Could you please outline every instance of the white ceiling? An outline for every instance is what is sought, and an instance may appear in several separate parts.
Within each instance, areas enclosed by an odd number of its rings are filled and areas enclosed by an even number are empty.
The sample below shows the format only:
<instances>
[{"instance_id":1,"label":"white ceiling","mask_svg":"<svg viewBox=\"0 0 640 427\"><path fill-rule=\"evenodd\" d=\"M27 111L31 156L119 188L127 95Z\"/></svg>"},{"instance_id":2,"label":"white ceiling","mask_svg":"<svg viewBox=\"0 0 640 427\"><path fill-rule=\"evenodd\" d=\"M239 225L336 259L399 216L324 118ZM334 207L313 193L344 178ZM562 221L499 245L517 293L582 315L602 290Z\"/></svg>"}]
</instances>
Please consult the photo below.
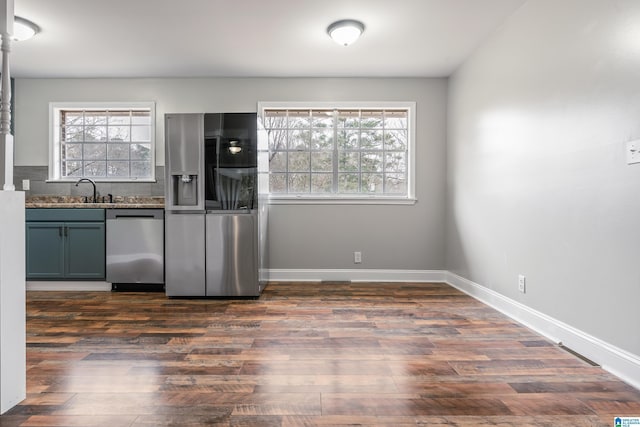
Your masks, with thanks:
<instances>
[{"instance_id":1,"label":"white ceiling","mask_svg":"<svg viewBox=\"0 0 640 427\"><path fill-rule=\"evenodd\" d=\"M39 24L41 31L34 39L12 44L11 63L12 75L16 77L214 77L218 76L263 77L423 77L448 76L470 55L477 46L526 0L48 0L15 0L15 14ZM333 21L346 18L362 20L367 28L359 41L348 47L339 46L327 37L326 28Z\"/></svg>"}]
</instances>

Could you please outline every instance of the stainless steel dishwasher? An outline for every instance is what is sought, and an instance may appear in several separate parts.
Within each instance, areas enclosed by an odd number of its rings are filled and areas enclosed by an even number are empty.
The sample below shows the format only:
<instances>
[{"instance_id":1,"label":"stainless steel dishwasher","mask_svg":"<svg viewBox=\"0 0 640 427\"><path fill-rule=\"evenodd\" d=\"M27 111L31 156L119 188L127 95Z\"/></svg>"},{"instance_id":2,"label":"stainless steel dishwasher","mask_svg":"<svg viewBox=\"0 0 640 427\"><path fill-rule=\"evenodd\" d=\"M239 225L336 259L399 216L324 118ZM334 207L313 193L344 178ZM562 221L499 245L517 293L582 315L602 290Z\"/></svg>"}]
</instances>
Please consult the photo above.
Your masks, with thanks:
<instances>
[{"instance_id":1,"label":"stainless steel dishwasher","mask_svg":"<svg viewBox=\"0 0 640 427\"><path fill-rule=\"evenodd\" d=\"M106 280L112 283L113 289L118 289L118 285L133 284L159 285L164 283L164 209L106 209Z\"/></svg>"}]
</instances>

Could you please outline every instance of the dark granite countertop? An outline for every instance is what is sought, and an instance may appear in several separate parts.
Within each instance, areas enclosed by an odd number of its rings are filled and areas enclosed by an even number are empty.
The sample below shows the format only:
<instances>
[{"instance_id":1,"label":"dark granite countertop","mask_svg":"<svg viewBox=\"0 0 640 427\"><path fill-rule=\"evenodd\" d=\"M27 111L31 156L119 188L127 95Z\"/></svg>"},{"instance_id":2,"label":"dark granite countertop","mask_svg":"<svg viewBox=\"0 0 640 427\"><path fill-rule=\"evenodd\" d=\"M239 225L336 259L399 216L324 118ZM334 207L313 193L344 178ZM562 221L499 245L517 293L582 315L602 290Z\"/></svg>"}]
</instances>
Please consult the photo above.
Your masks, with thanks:
<instances>
[{"instance_id":1,"label":"dark granite countertop","mask_svg":"<svg viewBox=\"0 0 640 427\"><path fill-rule=\"evenodd\" d=\"M28 196L25 201L25 208L102 208L106 209L117 208L164 208L164 197L127 196L114 196L113 203L85 203L83 196L43 196Z\"/></svg>"}]
</instances>

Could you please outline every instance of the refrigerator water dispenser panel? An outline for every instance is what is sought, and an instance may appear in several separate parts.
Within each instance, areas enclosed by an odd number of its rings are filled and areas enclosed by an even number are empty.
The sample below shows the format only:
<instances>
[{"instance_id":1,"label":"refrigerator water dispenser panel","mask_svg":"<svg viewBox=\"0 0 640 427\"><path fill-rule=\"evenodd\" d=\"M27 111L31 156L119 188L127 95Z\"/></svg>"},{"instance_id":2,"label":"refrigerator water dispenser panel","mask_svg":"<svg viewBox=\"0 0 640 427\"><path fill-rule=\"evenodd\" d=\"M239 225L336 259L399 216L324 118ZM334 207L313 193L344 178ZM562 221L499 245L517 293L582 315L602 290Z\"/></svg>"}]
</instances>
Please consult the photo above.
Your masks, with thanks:
<instances>
[{"instance_id":1,"label":"refrigerator water dispenser panel","mask_svg":"<svg viewBox=\"0 0 640 427\"><path fill-rule=\"evenodd\" d=\"M165 139L167 179L166 204L168 210L204 210L204 193L201 183L204 155L203 138L203 114L178 114L165 116Z\"/></svg>"},{"instance_id":2,"label":"refrigerator water dispenser panel","mask_svg":"<svg viewBox=\"0 0 640 427\"><path fill-rule=\"evenodd\" d=\"M198 175L192 175L184 174L182 175L172 175L172 183L171 187L173 195L173 206L198 206Z\"/></svg>"}]
</instances>

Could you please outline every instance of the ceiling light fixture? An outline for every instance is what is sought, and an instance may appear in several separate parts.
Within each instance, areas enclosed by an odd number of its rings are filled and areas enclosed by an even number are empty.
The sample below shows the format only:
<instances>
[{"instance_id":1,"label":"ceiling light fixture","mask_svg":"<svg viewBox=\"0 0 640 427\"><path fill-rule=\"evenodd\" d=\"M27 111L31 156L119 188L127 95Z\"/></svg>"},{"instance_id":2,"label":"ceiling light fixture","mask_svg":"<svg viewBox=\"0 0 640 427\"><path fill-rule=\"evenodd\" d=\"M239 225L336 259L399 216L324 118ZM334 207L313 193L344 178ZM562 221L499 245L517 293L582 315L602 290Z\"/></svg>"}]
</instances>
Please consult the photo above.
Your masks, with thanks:
<instances>
[{"instance_id":1,"label":"ceiling light fixture","mask_svg":"<svg viewBox=\"0 0 640 427\"><path fill-rule=\"evenodd\" d=\"M15 16L14 19L14 28L13 41L23 41L29 39L39 32L40 28L32 22L21 17Z\"/></svg>"},{"instance_id":2,"label":"ceiling light fixture","mask_svg":"<svg viewBox=\"0 0 640 427\"><path fill-rule=\"evenodd\" d=\"M235 140L233 140L229 142L230 146L228 147L228 151L232 154L237 154L241 152L242 151L242 147L238 145L239 143L239 141Z\"/></svg>"},{"instance_id":3,"label":"ceiling light fixture","mask_svg":"<svg viewBox=\"0 0 640 427\"><path fill-rule=\"evenodd\" d=\"M365 27L363 23L359 21L347 19L334 22L327 28L327 32L332 39L337 43L347 47L358 39L364 31Z\"/></svg>"}]
</instances>

